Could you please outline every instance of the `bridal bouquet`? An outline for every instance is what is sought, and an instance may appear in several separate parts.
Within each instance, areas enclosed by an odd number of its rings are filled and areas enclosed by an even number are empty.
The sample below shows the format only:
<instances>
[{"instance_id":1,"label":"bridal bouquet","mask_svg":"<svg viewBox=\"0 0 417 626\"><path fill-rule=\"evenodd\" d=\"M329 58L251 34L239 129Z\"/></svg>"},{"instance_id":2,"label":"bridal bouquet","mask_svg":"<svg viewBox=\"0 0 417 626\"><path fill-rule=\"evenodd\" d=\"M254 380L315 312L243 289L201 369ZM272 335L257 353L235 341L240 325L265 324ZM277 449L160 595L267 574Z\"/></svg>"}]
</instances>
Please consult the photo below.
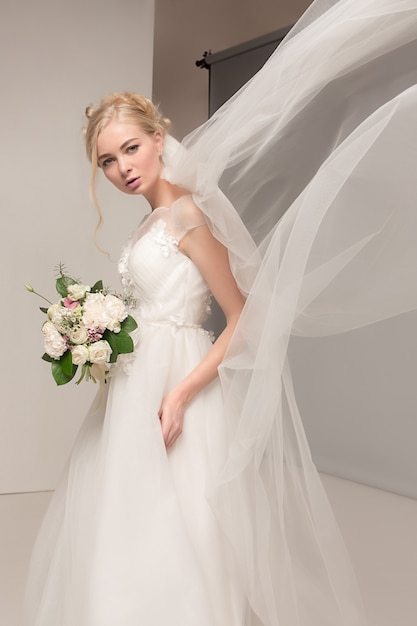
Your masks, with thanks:
<instances>
[{"instance_id":1,"label":"bridal bouquet","mask_svg":"<svg viewBox=\"0 0 417 626\"><path fill-rule=\"evenodd\" d=\"M74 378L79 366L82 368L77 384L84 380L95 380L99 376L105 379L111 363L115 363L119 354L131 353L134 348L130 334L137 326L135 320L129 315L125 301L102 287L102 281L96 282L92 287L85 285L68 275L61 264L56 282L56 289L61 298L58 302L53 303L37 292L29 285L25 285L27 290L41 297L49 303L49 307L41 307L41 311L48 316L42 327L45 352L41 359L51 363L53 377L58 385L66 384Z\"/></svg>"}]
</instances>

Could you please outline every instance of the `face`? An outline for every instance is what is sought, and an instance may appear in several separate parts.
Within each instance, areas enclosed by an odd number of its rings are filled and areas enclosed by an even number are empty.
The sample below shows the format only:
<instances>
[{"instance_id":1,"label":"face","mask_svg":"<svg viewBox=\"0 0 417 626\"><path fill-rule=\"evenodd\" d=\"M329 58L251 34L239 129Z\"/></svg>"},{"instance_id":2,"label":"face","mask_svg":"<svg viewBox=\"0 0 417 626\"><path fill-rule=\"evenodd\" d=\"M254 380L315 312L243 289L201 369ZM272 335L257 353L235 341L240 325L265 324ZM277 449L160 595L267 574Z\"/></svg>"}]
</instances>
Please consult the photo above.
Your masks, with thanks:
<instances>
[{"instance_id":1,"label":"face","mask_svg":"<svg viewBox=\"0 0 417 626\"><path fill-rule=\"evenodd\" d=\"M99 134L97 144L98 163L105 175L120 191L130 194L136 194L150 197L158 185L162 168L160 156L163 150L163 139L161 133L156 132L152 135L145 133L138 125L113 119Z\"/></svg>"}]
</instances>

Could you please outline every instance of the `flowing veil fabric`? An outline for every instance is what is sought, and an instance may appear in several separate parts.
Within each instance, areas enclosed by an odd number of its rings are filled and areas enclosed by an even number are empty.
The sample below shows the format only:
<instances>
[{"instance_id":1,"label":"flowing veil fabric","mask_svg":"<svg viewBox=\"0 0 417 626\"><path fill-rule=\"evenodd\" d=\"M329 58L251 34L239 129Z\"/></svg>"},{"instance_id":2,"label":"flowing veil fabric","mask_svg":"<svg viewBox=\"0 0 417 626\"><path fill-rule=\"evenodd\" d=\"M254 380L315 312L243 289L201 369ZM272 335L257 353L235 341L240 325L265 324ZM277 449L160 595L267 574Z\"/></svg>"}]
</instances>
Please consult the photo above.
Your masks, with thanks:
<instances>
[{"instance_id":1,"label":"flowing veil fabric","mask_svg":"<svg viewBox=\"0 0 417 626\"><path fill-rule=\"evenodd\" d=\"M261 71L207 122L179 144L169 137L164 155L166 179L192 190L215 235L228 247L232 268L241 290L249 297L220 372L229 430L229 450L208 490L208 498L234 550L249 601L248 626L351 626L363 623L362 609L348 558L311 458L298 411L288 363L287 348L292 335L315 337L348 331L411 310L417 307L417 248L414 237L417 230L417 0L316 0Z\"/></svg>"}]
</instances>

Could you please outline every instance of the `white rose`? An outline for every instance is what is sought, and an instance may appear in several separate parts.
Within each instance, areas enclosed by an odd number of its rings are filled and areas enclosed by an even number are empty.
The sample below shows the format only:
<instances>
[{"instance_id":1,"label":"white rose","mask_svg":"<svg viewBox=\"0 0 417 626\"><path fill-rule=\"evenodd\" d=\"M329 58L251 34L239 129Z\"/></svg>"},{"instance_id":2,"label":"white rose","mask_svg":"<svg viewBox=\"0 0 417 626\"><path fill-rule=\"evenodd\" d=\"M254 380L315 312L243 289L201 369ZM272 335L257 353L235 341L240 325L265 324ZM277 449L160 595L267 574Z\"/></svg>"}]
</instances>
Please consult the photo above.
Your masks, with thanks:
<instances>
[{"instance_id":1,"label":"white rose","mask_svg":"<svg viewBox=\"0 0 417 626\"><path fill-rule=\"evenodd\" d=\"M109 361L112 350L108 342L104 340L99 341L94 343L90 346L89 354L90 352L89 361L92 363L106 363Z\"/></svg>"},{"instance_id":2,"label":"white rose","mask_svg":"<svg viewBox=\"0 0 417 626\"><path fill-rule=\"evenodd\" d=\"M89 351L87 347L83 345L78 345L72 350L71 354L72 356L72 361L74 365L84 365L89 358Z\"/></svg>"},{"instance_id":3,"label":"white rose","mask_svg":"<svg viewBox=\"0 0 417 626\"><path fill-rule=\"evenodd\" d=\"M88 293L86 296L86 300L84 304L84 306L93 305L97 303L101 303L104 302L105 298L104 294L102 292L98 292L96 293Z\"/></svg>"},{"instance_id":4,"label":"white rose","mask_svg":"<svg viewBox=\"0 0 417 626\"><path fill-rule=\"evenodd\" d=\"M52 322L49 321L44 323L42 327L42 331L44 335L44 344L45 352L50 356L55 359L59 359L64 353L67 349L67 345L66 342L57 330Z\"/></svg>"},{"instance_id":5,"label":"white rose","mask_svg":"<svg viewBox=\"0 0 417 626\"><path fill-rule=\"evenodd\" d=\"M61 304L57 303L50 306L47 311L48 318L53 321L55 315L56 317L57 313L59 315L62 308Z\"/></svg>"},{"instance_id":6,"label":"white rose","mask_svg":"<svg viewBox=\"0 0 417 626\"><path fill-rule=\"evenodd\" d=\"M79 300L83 298L87 292L90 292L90 287L86 285L78 284L72 284L74 285L69 285L67 289L68 297L72 300Z\"/></svg>"},{"instance_id":7,"label":"white rose","mask_svg":"<svg viewBox=\"0 0 417 626\"><path fill-rule=\"evenodd\" d=\"M97 293L95 294L88 294L83 305L83 314L82 321L87 328L100 328L103 330L106 328L107 316L104 304L105 296L101 293Z\"/></svg>"},{"instance_id":8,"label":"white rose","mask_svg":"<svg viewBox=\"0 0 417 626\"><path fill-rule=\"evenodd\" d=\"M120 323L127 317L128 313L124 304L119 298L111 294L105 295L105 302L104 302L106 313L108 317L107 328L116 332L120 329Z\"/></svg>"},{"instance_id":9,"label":"white rose","mask_svg":"<svg viewBox=\"0 0 417 626\"><path fill-rule=\"evenodd\" d=\"M80 327L76 327L69 329L68 334L70 341L76 344L81 344L85 343L88 339L89 336L87 330L84 326L78 326Z\"/></svg>"}]
</instances>

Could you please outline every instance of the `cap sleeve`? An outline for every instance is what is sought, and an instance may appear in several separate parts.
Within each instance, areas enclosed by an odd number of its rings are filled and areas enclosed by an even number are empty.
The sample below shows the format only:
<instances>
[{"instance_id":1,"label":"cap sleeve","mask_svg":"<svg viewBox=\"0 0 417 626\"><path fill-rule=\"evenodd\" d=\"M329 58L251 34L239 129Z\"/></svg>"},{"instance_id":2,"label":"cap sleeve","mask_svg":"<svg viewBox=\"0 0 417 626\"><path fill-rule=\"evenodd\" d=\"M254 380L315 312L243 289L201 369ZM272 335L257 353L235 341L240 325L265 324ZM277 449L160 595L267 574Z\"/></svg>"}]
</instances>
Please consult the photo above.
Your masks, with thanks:
<instances>
[{"instance_id":1,"label":"cap sleeve","mask_svg":"<svg viewBox=\"0 0 417 626\"><path fill-rule=\"evenodd\" d=\"M192 195L185 195L175 201L171 207L171 229L173 234L179 242L190 230L207 224L206 219L203 213L194 201Z\"/></svg>"}]
</instances>

